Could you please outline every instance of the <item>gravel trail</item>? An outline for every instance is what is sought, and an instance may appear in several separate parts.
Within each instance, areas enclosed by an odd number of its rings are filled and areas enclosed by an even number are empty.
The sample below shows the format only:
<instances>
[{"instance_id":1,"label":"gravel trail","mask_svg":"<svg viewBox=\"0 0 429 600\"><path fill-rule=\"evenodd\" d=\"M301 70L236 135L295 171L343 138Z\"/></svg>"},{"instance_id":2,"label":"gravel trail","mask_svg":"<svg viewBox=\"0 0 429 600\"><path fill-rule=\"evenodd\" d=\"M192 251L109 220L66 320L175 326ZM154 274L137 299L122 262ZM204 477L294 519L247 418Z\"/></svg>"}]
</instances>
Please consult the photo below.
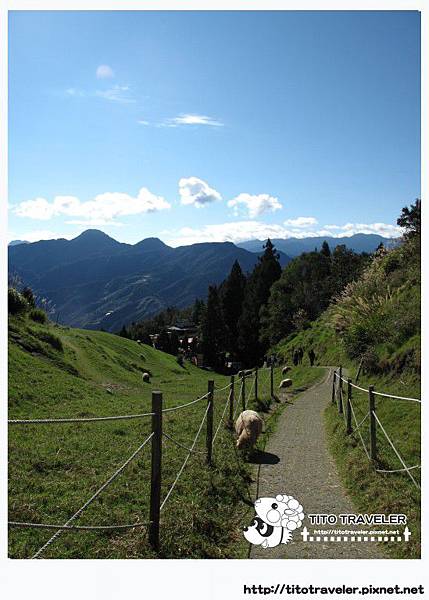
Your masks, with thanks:
<instances>
[{"instance_id":1,"label":"gravel trail","mask_svg":"<svg viewBox=\"0 0 429 600\"><path fill-rule=\"evenodd\" d=\"M253 491L254 497L274 497L278 494L292 495L303 505L305 514L318 513L340 514L357 512L340 481L334 461L329 451L323 413L331 398L332 369L327 369L327 373L323 380L300 395L292 404L285 407L274 432L267 443L264 463L259 466L257 482ZM260 546L251 546L250 558L330 559L334 558L349 559L384 558L379 545L373 542L304 542L301 533L305 525L312 536L314 529L365 529L365 526L323 525L312 525L306 517L301 528L293 532L293 541L273 548L264 549Z\"/></svg>"}]
</instances>

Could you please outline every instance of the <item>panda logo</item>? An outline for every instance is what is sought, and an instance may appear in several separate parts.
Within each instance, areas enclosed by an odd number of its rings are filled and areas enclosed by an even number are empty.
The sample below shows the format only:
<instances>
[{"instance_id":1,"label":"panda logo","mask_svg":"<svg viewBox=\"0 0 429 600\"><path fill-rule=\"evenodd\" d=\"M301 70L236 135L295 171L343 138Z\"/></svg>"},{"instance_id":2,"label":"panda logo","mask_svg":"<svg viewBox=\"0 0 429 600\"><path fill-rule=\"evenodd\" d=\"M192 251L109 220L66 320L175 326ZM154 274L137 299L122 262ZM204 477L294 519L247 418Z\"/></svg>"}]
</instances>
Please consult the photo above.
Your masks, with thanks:
<instances>
[{"instance_id":1,"label":"panda logo","mask_svg":"<svg viewBox=\"0 0 429 600\"><path fill-rule=\"evenodd\" d=\"M272 548L277 546L282 543L287 544L292 540L292 532L301 527L304 517L304 513L302 505L292 496L282 494L278 494L275 498L267 497L257 499L254 504L256 515L250 525L244 528L243 533L247 541L254 545L260 545L264 548Z\"/></svg>"}]
</instances>

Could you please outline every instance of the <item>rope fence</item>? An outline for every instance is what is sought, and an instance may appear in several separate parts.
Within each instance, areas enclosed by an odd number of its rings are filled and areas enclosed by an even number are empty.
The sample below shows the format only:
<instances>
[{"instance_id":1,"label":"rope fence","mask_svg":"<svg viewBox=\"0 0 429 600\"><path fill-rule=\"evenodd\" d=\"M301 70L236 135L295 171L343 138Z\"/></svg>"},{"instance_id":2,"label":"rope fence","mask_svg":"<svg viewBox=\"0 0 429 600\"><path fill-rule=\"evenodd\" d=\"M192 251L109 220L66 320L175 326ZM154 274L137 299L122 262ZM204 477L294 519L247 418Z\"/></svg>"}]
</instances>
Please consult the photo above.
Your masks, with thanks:
<instances>
[{"instance_id":1,"label":"rope fence","mask_svg":"<svg viewBox=\"0 0 429 600\"><path fill-rule=\"evenodd\" d=\"M210 405L208 405L200 424L199 428L192 444L191 448L188 449L188 453L185 458L180 469L179 470L175 479L173 483L169 489L163 501L160 506L160 512L162 511L169 498L175 487L193 451L196 443L200 434L208 413L210 409Z\"/></svg>"},{"instance_id":2,"label":"rope fence","mask_svg":"<svg viewBox=\"0 0 429 600\"><path fill-rule=\"evenodd\" d=\"M142 527L147 527L151 522L138 522L130 524L106 525L89 525L85 526L69 525L46 524L42 523L20 522L11 521L7 524L12 527L31 528L63 530L101 531L128 529L132 529Z\"/></svg>"},{"instance_id":3,"label":"rope fence","mask_svg":"<svg viewBox=\"0 0 429 600\"><path fill-rule=\"evenodd\" d=\"M141 451L151 439L155 433L151 433L137 449L132 454L101 486L74 514L62 527L63 528L57 530L55 534L32 556L32 559L39 558L44 551L53 543L70 524L73 521L80 516L85 509L113 482Z\"/></svg>"},{"instance_id":4,"label":"rope fence","mask_svg":"<svg viewBox=\"0 0 429 600\"><path fill-rule=\"evenodd\" d=\"M215 390L214 380L208 381L208 392L193 400L173 407L163 408L163 394L158 391L152 392L152 411L144 413L95 417L77 417L30 419L8 419L8 425L52 424L101 422L152 417L152 431L148 436L127 459L63 525L38 522L16 521L8 521L9 527L20 528L30 528L56 531L34 554L31 559L38 559L51 547L64 531L93 531L126 530L148 527L149 533L149 542L155 551L159 550L160 529L161 521L160 516L177 485L185 469L191 455L204 455L208 468L213 465L212 453L223 424L226 429L231 429L237 410L245 410L252 399L258 400L259 391L263 389L273 398L274 367L241 371L238 382L233 375L229 384ZM149 520L123 524L93 525L77 525L73 523L126 468L137 456L150 441L151 443L150 513ZM190 445L185 444L163 430L163 416L187 408L205 400L208 402L194 438ZM179 448L186 451L185 457L176 475L163 500L161 502L162 440L167 440ZM206 450L195 449L203 428L206 423ZM214 429L214 405L219 408L220 415ZM250 386L245 385L249 379L253 380ZM236 395L236 387L239 382L240 390Z\"/></svg>"},{"instance_id":5,"label":"rope fence","mask_svg":"<svg viewBox=\"0 0 429 600\"><path fill-rule=\"evenodd\" d=\"M376 472L385 474L398 473L406 473L416 488L420 491L421 487L411 472L416 469L420 469L421 465L408 466L388 434L377 413L375 396L394 400L405 401L421 404L421 399L406 397L376 391L372 385L367 389L356 385L348 378L343 377L341 365L338 371L334 370L332 386L332 403L337 405L339 414L343 415L346 426L346 433L349 435L357 433L367 458L373 465ZM399 461L402 468L387 469L379 468L380 456L377 441L377 429L381 432L396 457ZM358 423L358 421L353 403L353 389L367 394L368 404L368 410ZM362 425L369 419L368 438L368 448L362 433ZM343 383L347 385L347 394L344 398Z\"/></svg>"}]
</instances>

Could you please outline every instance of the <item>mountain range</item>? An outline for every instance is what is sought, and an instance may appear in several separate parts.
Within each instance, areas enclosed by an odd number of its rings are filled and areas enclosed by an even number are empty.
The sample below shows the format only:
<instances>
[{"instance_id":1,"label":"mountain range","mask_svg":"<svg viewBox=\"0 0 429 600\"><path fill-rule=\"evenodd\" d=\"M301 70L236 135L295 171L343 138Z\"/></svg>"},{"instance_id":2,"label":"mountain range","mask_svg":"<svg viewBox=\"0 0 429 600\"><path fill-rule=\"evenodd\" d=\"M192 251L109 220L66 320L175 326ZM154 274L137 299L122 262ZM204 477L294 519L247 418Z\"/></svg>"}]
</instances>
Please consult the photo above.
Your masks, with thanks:
<instances>
[{"instance_id":1,"label":"mountain range","mask_svg":"<svg viewBox=\"0 0 429 600\"><path fill-rule=\"evenodd\" d=\"M348 248L358 253L366 252L369 253L374 251L381 243L386 247L391 247L397 243L395 239L390 238L386 238L377 234L364 234L360 233L347 237L316 237L277 239L271 240L278 250L286 254L291 257L295 257L304 252L309 252L315 249L319 250L325 240L329 245L333 250L337 245L344 245ZM260 252L266 240L250 240L237 244L238 246L252 252Z\"/></svg>"},{"instance_id":2,"label":"mountain range","mask_svg":"<svg viewBox=\"0 0 429 600\"><path fill-rule=\"evenodd\" d=\"M170 247L157 238L147 238L134 245L119 242L98 230L88 230L72 240L61 239L35 242L30 244L9 244L9 275L18 277L24 285L30 286L38 297L47 298L55 309L54 318L65 324L92 329L118 330L125 324L152 316L169 306L185 307L193 303L197 297L205 298L209 284L218 284L228 275L235 260L238 260L244 272L251 272L258 259L258 254L239 247L230 242L203 243L175 248ZM292 260L281 252L280 261L283 266Z\"/></svg>"},{"instance_id":3,"label":"mountain range","mask_svg":"<svg viewBox=\"0 0 429 600\"><path fill-rule=\"evenodd\" d=\"M251 272L263 250L263 241L255 240L236 245L230 242L210 242L172 248L157 238L147 238L133 245L119 242L99 230L87 230L72 240L60 239L29 243L9 244L9 275L18 277L24 285L30 286L38 297L47 298L54 309L53 318L64 324L92 329L119 330L124 324L150 317L169 306L185 307L193 303L197 297L205 298L209 284L218 284L228 275L235 260L238 260L244 272ZM340 242L358 251L372 251L381 243L391 242L381 236L361 234L347 238L319 238L273 240L280 254L280 262L284 267L296 254L319 247L324 239L333 247Z\"/></svg>"}]
</instances>

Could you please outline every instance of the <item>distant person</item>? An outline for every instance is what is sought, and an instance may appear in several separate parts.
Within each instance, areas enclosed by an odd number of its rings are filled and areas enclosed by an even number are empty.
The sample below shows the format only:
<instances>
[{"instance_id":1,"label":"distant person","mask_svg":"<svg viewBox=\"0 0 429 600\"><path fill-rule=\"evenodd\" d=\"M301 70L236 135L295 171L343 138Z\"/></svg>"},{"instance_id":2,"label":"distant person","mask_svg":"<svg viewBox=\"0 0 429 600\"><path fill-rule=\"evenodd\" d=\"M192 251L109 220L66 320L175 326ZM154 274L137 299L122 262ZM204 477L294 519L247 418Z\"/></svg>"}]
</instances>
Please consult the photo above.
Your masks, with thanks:
<instances>
[{"instance_id":1,"label":"distant person","mask_svg":"<svg viewBox=\"0 0 429 600\"><path fill-rule=\"evenodd\" d=\"M315 353L313 349L311 348L308 352L308 354L310 362L310 366L312 366L314 365L315 357Z\"/></svg>"},{"instance_id":2,"label":"distant person","mask_svg":"<svg viewBox=\"0 0 429 600\"><path fill-rule=\"evenodd\" d=\"M294 350L293 355L293 362L294 366L297 366L299 362L299 354L298 350Z\"/></svg>"},{"instance_id":3,"label":"distant person","mask_svg":"<svg viewBox=\"0 0 429 600\"><path fill-rule=\"evenodd\" d=\"M298 360L299 364L302 364L304 353L303 349L301 348L299 348L298 351Z\"/></svg>"}]
</instances>

